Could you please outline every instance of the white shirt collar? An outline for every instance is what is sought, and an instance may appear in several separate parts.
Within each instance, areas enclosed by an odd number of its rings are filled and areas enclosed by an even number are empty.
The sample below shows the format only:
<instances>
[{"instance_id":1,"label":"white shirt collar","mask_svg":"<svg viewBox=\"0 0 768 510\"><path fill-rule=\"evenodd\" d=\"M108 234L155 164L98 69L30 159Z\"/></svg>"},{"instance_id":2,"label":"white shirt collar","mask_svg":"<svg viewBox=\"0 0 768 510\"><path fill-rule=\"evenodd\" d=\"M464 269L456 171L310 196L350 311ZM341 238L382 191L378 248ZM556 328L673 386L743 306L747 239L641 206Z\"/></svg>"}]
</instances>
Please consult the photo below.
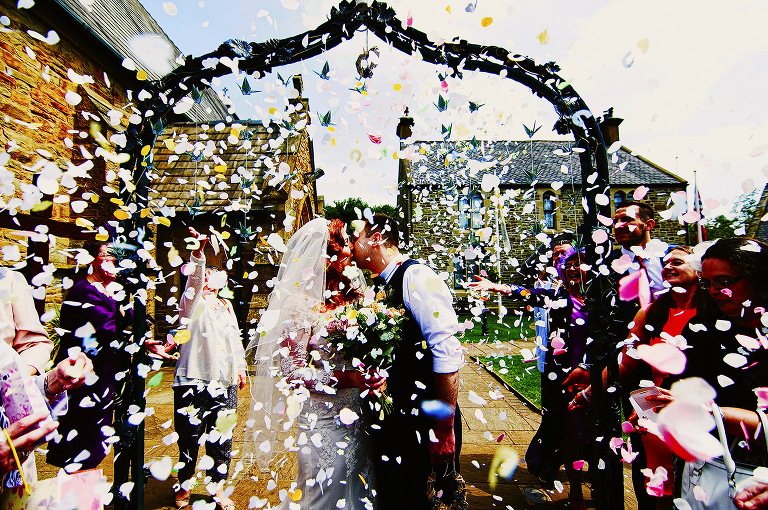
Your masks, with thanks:
<instances>
[{"instance_id":1,"label":"white shirt collar","mask_svg":"<svg viewBox=\"0 0 768 510\"><path fill-rule=\"evenodd\" d=\"M390 262L384 270L379 274L388 283L392 275L398 266L407 259L402 255L398 255L392 260Z\"/></svg>"}]
</instances>

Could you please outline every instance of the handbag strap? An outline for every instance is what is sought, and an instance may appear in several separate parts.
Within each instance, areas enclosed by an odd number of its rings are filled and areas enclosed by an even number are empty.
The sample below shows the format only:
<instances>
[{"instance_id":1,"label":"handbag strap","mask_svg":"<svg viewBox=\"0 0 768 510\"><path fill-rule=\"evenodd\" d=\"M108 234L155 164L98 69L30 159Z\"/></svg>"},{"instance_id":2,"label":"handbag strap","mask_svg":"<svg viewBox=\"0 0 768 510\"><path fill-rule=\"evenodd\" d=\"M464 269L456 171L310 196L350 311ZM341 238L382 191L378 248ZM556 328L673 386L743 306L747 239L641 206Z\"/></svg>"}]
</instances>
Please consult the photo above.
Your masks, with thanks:
<instances>
[{"instance_id":1,"label":"handbag strap","mask_svg":"<svg viewBox=\"0 0 768 510\"><path fill-rule=\"evenodd\" d=\"M727 471L729 481L733 479L736 471L736 466L731 454L725 431L722 412L718 405L713 402L711 406L712 408L712 413L716 426L719 440L723 449L723 461Z\"/></svg>"},{"instance_id":2,"label":"handbag strap","mask_svg":"<svg viewBox=\"0 0 768 510\"><path fill-rule=\"evenodd\" d=\"M763 410L757 407L756 412L757 413L762 426L762 433L764 438L766 442L766 447L768 450L768 418Z\"/></svg>"},{"instance_id":3,"label":"handbag strap","mask_svg":"<svg viewBox=\"0 0 768 510\"><path fill-rule=\"evenodd\" d=\"M735 476L736 469L736 465L732 457L727 440L723 419L723 415L721 409L713 401L712 406L712 412L715 422L720 442L723 448L723 461L727 470L729 481L733 481ZM761 424L763 436L766 442L766 446L768 449L768 418L762 409L758 408L756 412L759 418Z\"/></svg>"}]
</instances>

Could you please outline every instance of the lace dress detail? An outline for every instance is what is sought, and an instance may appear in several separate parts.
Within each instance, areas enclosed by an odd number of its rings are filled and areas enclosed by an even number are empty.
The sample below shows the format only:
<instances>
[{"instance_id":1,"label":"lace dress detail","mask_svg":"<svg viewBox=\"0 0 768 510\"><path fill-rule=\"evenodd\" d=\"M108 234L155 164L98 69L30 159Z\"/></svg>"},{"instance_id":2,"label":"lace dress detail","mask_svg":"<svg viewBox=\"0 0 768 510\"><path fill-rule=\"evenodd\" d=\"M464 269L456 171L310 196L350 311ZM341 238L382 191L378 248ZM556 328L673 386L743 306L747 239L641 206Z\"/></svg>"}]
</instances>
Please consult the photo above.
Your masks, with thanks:
<instances>
[{"instance_id":1,"label":"lace dress detail","mask_svg":"<svg viewBox=\"0 0 768 510\"><path fill-rule=\"evenodd\" d=\"M281 370L288 380L298 381L309 390L309 399L305 402L297 419L298 427L298 467L297 488L302 489L302 497L299 503L301 509L336 508L339 500L344 500L346 509L372 509L374 497L373 451L369 432L373 417L369 400L360 397L362 391L358 388L333 388L336 382L332 375L334 370L353 370L352 366L338 353L332 355L325 338L315 332L323 330L318 320L312 324L312 334L306 347L295 346L280 361ZM359 417L349 425L343 424L339 415L343 409L349 409ZM279 508L286 509L290 506L287 498Z\"/></svg>"}]
</instances>

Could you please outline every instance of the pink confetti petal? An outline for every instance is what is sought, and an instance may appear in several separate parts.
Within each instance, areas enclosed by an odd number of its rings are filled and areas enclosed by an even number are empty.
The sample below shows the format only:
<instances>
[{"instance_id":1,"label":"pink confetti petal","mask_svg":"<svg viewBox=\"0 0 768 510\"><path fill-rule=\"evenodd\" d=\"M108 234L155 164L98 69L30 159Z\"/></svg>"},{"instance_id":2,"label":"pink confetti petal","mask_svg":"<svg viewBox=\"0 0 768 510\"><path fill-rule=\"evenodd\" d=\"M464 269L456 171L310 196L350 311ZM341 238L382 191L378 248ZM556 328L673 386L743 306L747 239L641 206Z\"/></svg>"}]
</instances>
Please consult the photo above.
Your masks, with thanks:
<instances>
[{"instance_id":1,"label":"pink confetti petal","mask_svg":"<svg viewBox=\"0 0 768 510\"><path fill-rule=\"evenodd\" d=\"M768 387L760 387L753 389L756 395L758 400L758 407L764 408L768 408Z\"/></svg>"},{"instance_id":2,"label":"pink confetti petal","mask_svg":"<svg viewBox=\"0 0 768 510\"><path fill-rule=\"evenodd\" d=\"M314 277L314 272L313 268L305 268L301 273L301 277L303 281L306 281Z\"/></svg>"},{"instance_id":3,"label":"pink confetti petal","mask_svg":"<svg viewBox=\"0 0 768 510\"><path fill-rule=\"evenodd\" d=\"M578 460L573 462L573 469L577 471L583 470L582 469L585 464L585 461L583 460Z\"/></svg>"},{"instance_id":4,"label":"pink confetti petal","mask_svg":"<svg viewBox=\"0 0 768 510\"><path fill-rule=\"evenodd\" d=\"M616 272L622 274L627 271L632 264L632 259L628 254L623 254L621 257L613 261L611 264L612 269Z\"/></svg>"},{"instance_id":5,"label":"pink confetti petal","mask_svg":"<svg viewBox=\"0 0 768 510\"><path fill-rule=\"evenodd\" d=\"M630 447L630 449L626 449L622 448L621 450L622 462L628 463L632 463L635 459L638 456L639 452L633 452Z\"/></svg>"},{"instance_id":6,"label":"pink confetti petal","mask_svg":"<svg viewBox=\"0 0 768 510\"><path fill-rule=\"evenodd\" d=\"M382 142L382 136L378 135L370 134L368 136L371 142L372 142L375 144L381 144Z\"/></svg>"},{"instance_id":7,"label":"pink confetti petal","mask_svg":"<svg viewBox=\"0 0 768 510\"><path fill-rule=\"evenodd\" d=\"M624 445L624 440L619 437L615 437L610 440L610 441L609 445L614 452L616 453L618 448L619 448Z\"/></svg>"},{"instance_id":8,"label":"pink confetti petal","mask_svg":"<svg viewBox=\"0 0 768 510\"><path fill-rule=\"evenodd\" d=\"M627 434L628 434L634 431L635 429L634 425L630 422L625 420L622 424L622 431Z\"/></svg>"},{"instance_id":9,"label":"pink confetti petal","mask_svg":"<svg viewBox=\"0 0 768 510\"><path fill-rule=\"evenodd\" d=\"M703 487L696 485L693 490L694 497L697 501L704 502L707 500L707 496L708 496L707 492Z\"/></svg>"},{"instance_id":10,"label":"pink confetti petal","mask_svg":"<svg viewBox=\"0 0 768 510\"><path fill-rule=\"evenodd\" d=\"M645 186L640 186L633 192L633 196L634 200L641 200L645 197L649 190L649 188Z\"/></svg>"},{"instance_id":11,"label":"pink confetti petal","mask_svg":"<svg viewBox=\"0 0 768 510\"><path fill-rule=\"evenodd\" d=\"M555 337L551 342L551 347L554 349L561 349L565 347L565 343L563 339L559 337Z\"/></svg>"},{"instance_id":12,"label":"pink confetti petal","mask_svg":"<svg viewBox=\"0 0 768 510\"><path fill-rule=\"evenodd\" d=\"M661 342L654 345L641 345L637 347L638 354L642 360L661 372L669 374L681 374L684 370L686 365L687 359L684 353L678 348L673 345L666 342Z\"/></svg>"}]
</instances>

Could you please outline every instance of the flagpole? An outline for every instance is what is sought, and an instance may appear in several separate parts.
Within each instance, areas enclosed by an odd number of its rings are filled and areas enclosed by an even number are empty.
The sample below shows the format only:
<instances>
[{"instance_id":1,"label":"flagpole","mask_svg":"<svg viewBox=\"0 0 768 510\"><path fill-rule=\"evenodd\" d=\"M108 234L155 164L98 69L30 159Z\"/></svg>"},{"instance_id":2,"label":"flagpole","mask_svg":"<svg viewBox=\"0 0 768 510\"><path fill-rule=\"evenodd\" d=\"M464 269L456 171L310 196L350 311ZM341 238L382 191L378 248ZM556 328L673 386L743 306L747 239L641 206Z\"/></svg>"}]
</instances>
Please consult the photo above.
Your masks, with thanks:
<instances>
[{"instance_id":1,"label":"flagpole","mask_svg":"<svg viewBox=\"0 0 768 510\"><path fill-rule=\"evenodd\" d=\"M697 171L695 170L693 171L694 177L694 211L699 213L699 217L696 222L696 226L697 244L703 242L703 236L701 212L701 207L700 198L697 181Z\"/></svg>"}]
</instances>

